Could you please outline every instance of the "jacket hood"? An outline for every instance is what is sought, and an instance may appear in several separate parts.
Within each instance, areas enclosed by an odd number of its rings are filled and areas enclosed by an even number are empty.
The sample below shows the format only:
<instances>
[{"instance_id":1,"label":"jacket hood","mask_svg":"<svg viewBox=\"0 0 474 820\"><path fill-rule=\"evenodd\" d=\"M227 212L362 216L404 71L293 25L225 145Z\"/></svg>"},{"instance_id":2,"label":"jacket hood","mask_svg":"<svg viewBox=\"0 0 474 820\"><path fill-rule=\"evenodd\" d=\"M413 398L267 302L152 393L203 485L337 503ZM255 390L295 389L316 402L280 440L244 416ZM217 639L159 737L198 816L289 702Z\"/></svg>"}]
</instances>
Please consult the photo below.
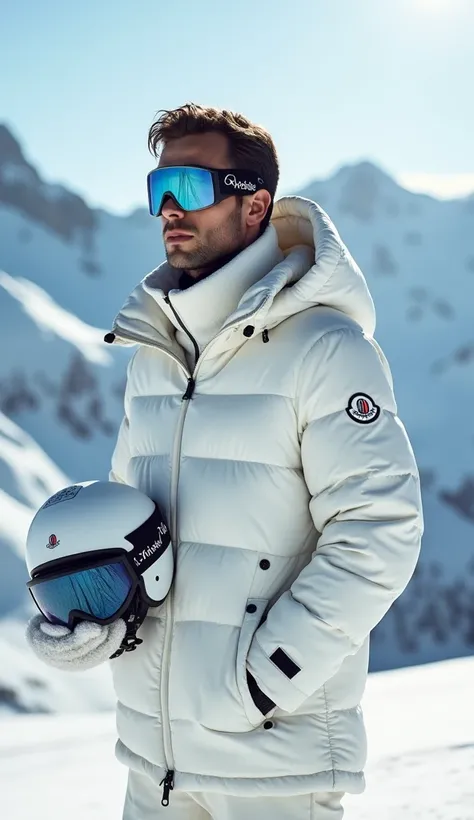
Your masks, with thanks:
<instances>
[{"instance_id":1,"label":"jacket hood","mask_svg":"<svg viewBox=\"0 0 474 820\"><path fill-rule=\"evenodd\" d=\"M328 215L318 204L302 197L292 196L282 198L275 203L271 223L263 235L220 270L218 275L225 275L227 269L234 275L276 239L283 258L244 293L234 311L227 317L223 328L251 319L257 330L270 329L291 316L311 307L322 305L339 310L357 322L367 336L373 336L375 328L375 309L365 278L343 242ZM145 277L134 290L115 319L113 331L122 343L149 339L160 344L175 345L173 325L160 307L156 295L164 296L170 289L177 287L178 272L165 262Z\"/></svg>"}]
</instances>

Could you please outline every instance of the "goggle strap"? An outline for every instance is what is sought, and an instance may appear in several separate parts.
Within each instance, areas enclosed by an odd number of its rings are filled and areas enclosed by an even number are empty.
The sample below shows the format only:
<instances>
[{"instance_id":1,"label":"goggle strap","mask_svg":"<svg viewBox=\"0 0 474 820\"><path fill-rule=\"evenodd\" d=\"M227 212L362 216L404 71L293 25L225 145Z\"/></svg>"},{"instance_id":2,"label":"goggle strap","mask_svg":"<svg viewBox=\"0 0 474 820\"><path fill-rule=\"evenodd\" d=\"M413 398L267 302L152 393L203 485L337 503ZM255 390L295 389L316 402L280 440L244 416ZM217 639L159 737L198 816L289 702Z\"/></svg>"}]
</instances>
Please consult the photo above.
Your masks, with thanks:
<instances>
[{"instance_id":1,"label":"goggle strap","mask_svg":"<svg viewBox=\"0 0 474 820\"><path fill-rule=\"evenodd\" d=\"M146 616L148 609L148 605L141 600L137 594L135 597L129 610L128 617L126 621L126 631L119 649L108 659L113 659L120 656L125 652L134 651L139 645L143 643L143 640L137 637L136 633L142 624Z\"/></svg>"},{"instance_id":2,"label":"goggle strap","mask_svg":"<svg viewBox=\"0 0 474 820\"><path fill-rule=\"evenodd\" d=\"M218 170L213 172L217 175L220 193L226 195L249 195L266 187L263 179L257 172L248 170L238 169L234 170Z\"/></svg>"},{"instance_id":3,"label":"goggle strap","mask_svg":"<svg viewBox=\"0 0 474 820\"><path fill-rule=\"evenodd\" d=\"M155 509L151 516L138 528L125 536L125 540L129 541L132 545L134 549L127 553L127 557L133 564L135 571L138 575L142 575L165 551L169 546L171 542L169 530L163 520L157 505L155 503Z\"/></svg>"}]
</instances>

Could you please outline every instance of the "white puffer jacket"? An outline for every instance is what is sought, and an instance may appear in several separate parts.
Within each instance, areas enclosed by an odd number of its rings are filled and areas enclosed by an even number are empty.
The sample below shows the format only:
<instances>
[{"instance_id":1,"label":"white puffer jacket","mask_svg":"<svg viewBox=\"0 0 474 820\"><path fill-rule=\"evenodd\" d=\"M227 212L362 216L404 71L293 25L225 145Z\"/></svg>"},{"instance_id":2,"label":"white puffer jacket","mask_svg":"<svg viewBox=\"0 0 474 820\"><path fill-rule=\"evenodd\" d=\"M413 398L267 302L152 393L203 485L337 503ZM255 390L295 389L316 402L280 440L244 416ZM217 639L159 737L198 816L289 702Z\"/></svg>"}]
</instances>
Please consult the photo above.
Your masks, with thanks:
<instances>
[{"instance_id":1,"label":"white puffer jacket","mask_svg":"<svg viewBox=\"0 0 474 820\"><path fill-rule=\"evenodd\" d=\"M372 336L375 322L373 304L363 277L327 215L315 203L294 196L276 202L272 223L263 236L214 274L185 290L177 289L176 273L164 263L138 286L114 322L115 342L139 344L129 368L124 417L109 477L138 487L159 503L170 525L178 565L172 592L161 607L151 611L139 633L144 645L111 662L118 701L118 758L129 767L148 774L160 784L168 771L176 789L220 791L242 796L291 794L318 791L363 791L366 742L360 703L366 680L370 632L405 588L417 562L423 525L418 474L411 446L397 414L388 365Z\"/></svg>"}]
</instances>

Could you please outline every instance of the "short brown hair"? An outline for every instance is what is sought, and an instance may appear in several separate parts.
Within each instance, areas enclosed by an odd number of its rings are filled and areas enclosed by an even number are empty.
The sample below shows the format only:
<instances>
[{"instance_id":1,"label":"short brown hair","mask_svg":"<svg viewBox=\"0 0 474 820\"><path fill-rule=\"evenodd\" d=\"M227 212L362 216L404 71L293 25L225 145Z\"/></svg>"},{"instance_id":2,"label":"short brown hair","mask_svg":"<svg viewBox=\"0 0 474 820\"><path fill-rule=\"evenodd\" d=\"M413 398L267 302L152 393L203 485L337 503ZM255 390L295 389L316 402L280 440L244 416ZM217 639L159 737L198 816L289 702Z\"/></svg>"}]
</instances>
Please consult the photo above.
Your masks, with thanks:
<instances>
[{"instance_id":1,"label":"short brown hair","mask_svg":"<svg viewBox=\"0 0 474 820\"><path fill-rule=\"evenodd\" d=\"M161 147L169 141L186 135L217 131L227 136L231 160L235 168L253 170L260 174L264 180L266 188L272 196L272 201L259 231L263 233L270 220L279 177L279 163L275 145L269 133L261 126L254 124L242 114L210 107L206 107L190 102L176 109L159 111L159 116L151 126L148 137L148 146L151 153L158 159Z\"/></svg>"}]
</instances>

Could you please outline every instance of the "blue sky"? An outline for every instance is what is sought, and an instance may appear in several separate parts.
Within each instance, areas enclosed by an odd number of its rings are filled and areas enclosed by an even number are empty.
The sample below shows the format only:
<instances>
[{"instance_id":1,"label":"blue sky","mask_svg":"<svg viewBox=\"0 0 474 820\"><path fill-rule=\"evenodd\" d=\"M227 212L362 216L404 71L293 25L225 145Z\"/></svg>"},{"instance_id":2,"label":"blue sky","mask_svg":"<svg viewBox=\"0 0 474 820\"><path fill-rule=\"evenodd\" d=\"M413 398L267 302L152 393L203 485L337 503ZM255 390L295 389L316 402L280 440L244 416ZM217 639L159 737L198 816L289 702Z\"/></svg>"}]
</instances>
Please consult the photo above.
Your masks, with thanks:
<instances>
[{"instance_id":1,"label":"blue sky","mask_svg":"<svg viewBox=\"0 0 474 820\"><path fill-rule=\"evenodd\" d=\"M419 189L433 184L446 193L455 176L474 190L474 113L472 85L474 74L474 0L167 0L8 0L3 7L0 34L0 117L22 142L28 158L37 165L48 181L60 181L85 196L89 202L120 213L145 203L145 174L155 164L147 149L147 131L158 109L176 107L188 100L241 111L270 130L279 151L281 166L280 193L286 193L317 177L326 177L342 164L368 158ZM427 175L422 185L415 177Z\"/></svg>"}]
</instances>

